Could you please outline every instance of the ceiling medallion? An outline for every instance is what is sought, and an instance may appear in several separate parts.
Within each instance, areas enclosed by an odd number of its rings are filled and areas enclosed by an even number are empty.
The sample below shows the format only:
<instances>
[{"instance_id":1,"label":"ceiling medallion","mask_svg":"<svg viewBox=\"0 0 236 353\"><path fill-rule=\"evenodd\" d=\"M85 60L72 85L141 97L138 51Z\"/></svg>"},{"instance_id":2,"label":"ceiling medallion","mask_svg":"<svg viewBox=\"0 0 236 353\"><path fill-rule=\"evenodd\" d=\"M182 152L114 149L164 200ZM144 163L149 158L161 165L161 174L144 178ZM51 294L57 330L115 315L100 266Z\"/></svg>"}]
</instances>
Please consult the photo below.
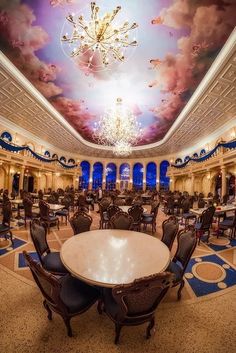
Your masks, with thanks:
<instances>
[{"instance_id":1,"label":"ceiling medallion","mask_svg":"<svg viewBox=\"0 0 236 353\"><path fill-rule=\"evenodd\" d=\"M131 39L129 37L131 31L135 30L139 26L135 22L131 24L127 21L122 24L118 24L116 20L117 16L121 9L121 6L117 6L111 13L105 13L102 17L100 14L100 9L95 2L91 2L91 12L90 19L86 20L83 15L76 16L75 14L69 14L66 18L68 24L69 22L71 32L70 34L66 33L62 35L61 42L63 45L64 52L72 58L76 58L81 65L85 66L89 69L95 71L104 70L113 62L122 62L126 59L124 51L129 47L133 47L137 46L137 42L135 38ZM63 30L66 29L64 24Z\"/></svg>"},{"instance_id":2,"label":"ceiling medallion","mask_svg":"<svg viewBox=\"0 0 236 353\"><path fill-rule=\"evenodd\" d=\"M142 135L142 130L141 123L138 122L135 115L126 107L122 103L122 99L118 98L114 107L108 109L100 119L98 123L94 122L94 138L99 144L113 146L113 151L115 155L119 155L123 156L131 154L132 150L131 147L137 144L140 139Z\"/></svg>"}]
</instances>

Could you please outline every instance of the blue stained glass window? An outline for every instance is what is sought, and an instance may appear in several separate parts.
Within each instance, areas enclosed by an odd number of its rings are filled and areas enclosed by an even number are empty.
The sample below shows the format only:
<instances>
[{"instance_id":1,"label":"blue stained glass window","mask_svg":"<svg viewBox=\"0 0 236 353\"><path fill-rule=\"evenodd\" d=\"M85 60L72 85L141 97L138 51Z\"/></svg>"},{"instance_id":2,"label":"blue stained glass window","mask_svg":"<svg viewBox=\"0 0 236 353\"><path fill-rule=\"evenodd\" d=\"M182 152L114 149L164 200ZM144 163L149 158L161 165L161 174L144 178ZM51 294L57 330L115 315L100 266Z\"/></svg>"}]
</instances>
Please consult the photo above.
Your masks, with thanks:
<instances>
[{"instance_id":1,"label":"blue stained glass window","mask_svg":"<svg viewBox=\"0 0 236 353\"><path fill-rule=\"evenodd\" d=\"M89 184L90 168L90 163L87 161L82 161L80 164L82 171L82 176L79 177L79 188L82 189L88 189Z\"/></svg>"},{"instance_id":2,"label":"blue stained glass window","mask_svg":"<svg viewBox=\"0 0 236 353\"><path fill-rule=\"evenodd\" d=\"M133 168L133 187L138 190L143 189L143 165L140 163L136 163Z\"/></svg>"},{"instance_id":3,"label":"blue stained glass window","mask_svg":"<svg viewBox=\"0 0 236 353\"><path fill-rule=\"evenodd\" d=\"M106 189L108 190L112 190L116 188L116 177L117 169L115 164L113 163L109 163L106 167Z\"/></svg>"},{"instance_id":4,"label":"blue stained glass window","mask_svg":"<svg viewBox=\"0 0 236 353\"><path fill-rule=\"evenodd\" d=\"M161 162L160 167L160 188L163 189L169 189L170 178L166 176L168 167L169 167L169 162L166 160L165 160Z\"/></svg>"},{"instance_id":5,"label":"blue stained glass window","mask_svg":"<svg viewBox=\"0 0 236 353\"><path fill-rule=\"evenodd\" d=\"M152 162L151 162L147 164L146 171L146 188L149 189L155 189L156 187L157 169L156 163Z\"/></svg>"},{"instance_id":6,"label":"blue stained glass window","mask_svg":"<svg viewBox=\"0 0 236 353\"><path fill-rule=\"evenodd\" d=\"M50 158L50 152L46 150L44 153L44 157L45 156Z\"/></svg>"},{"instance_id":7,"label":"blue stained glass window","mask_svg":"<svg viewBox=\"0 0 236 353\"><path fill-rule=\"evenodd\" d=\"M103 171L103 167L102 163L98 162L96 162L93 166L93 181L92 188L96 190L97 189L100 187L102 187Z\"/></svg>"}]
</instances>

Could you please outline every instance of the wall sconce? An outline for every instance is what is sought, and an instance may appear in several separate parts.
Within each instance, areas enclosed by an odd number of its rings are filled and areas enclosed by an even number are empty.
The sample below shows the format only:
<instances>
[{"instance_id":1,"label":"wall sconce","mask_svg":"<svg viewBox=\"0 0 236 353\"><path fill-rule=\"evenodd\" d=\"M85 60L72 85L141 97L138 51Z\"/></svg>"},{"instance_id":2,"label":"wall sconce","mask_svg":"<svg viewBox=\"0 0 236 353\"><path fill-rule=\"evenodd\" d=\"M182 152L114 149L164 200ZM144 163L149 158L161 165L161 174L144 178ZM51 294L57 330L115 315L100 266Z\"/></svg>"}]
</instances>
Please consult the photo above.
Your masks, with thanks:
<instances>
[{"instance_id":1,"label":"wall sconce","mask_svg":"<svg viewBox=\"0 0 236 353\"><path fill-rule=\"evenodd\" d=\"M210 174L208 174L207 177L208 181L211 177Z\"/></svg>"},{"instance_id":2,"label":"wall sconce","mask_svg":"<svg viewBox=\"0 0 236 353\"><path fill-rule=\"evenodd\" d=\"M170 179L171 184L173 180L170 178Z\"/></svg>"},{"instance_id":3,"label":"wall sconce","mask_svg":"<svg viewBox=\"0 0 236 353\"><path fill-rule=\"evenodd\" d=\"M230 134L231 139L234 139L236 136L235 130L233 130Z\"/></svg>"},{"instance_id":4,"label":"wall sconce","mask_svg":"<svg viewBox=\"0 0 236 353\"><path fill-rule=\"evenodd\" d=\"M60 176L60 173L59 174L58 172L54 174L58 177Z\"/></svg>"},{"instance_id":5,"label":"wall sconce","mask_svg":"<svg viewBox=\"0 0 236 353\"><path fill-rule=\"evenodd\" d=\"M156 179L156 183L159 183L159 179Z\"/></svg>"}]
</instances>

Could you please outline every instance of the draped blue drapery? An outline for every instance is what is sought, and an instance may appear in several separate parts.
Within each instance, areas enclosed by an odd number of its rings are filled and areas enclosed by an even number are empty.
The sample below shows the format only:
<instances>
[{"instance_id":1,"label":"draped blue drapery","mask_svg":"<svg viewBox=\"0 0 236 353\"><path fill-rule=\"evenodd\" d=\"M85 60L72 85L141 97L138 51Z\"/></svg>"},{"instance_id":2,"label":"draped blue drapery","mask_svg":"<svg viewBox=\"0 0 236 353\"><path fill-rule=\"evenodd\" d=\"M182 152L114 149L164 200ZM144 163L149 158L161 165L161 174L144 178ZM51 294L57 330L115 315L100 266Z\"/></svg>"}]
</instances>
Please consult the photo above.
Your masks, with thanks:
<instances>
[{"instance_id":1,"label":"draped blue drapery","mask_svg":"<svg viewBox=\"0 0 236 353\"><path fill-rule=\"evenodd\" d=\"M48 158L45 156L43 156L33 151L30 147L26 146L19 146L11 144L7 142L2 139L0 139L0 146L1 148L11 152L19 152L25 150L30 152L33 157L42 162L46 163L57 162L64 168L68 169L72 169L77 167L77 165L68 165L64 163L57 158Z\"/></svg>"},{"instance_id":2,"label":"draped blue drapery","mask_svg":"<svg viewBox=\"0 0 236 353\"><path fill-rule=\"evenodd\" d=\"M207 153L197 158L193 158L191 157L183 163L179 164L173 164L170 166L177 168L184 168L190 161L197 162L202 162L208 159L216 152L218 148L222 147L232 149L236 148L236 140L232 140L234 141L225 142L221 142L210 151Z\"/></svg>"}]
</instances>

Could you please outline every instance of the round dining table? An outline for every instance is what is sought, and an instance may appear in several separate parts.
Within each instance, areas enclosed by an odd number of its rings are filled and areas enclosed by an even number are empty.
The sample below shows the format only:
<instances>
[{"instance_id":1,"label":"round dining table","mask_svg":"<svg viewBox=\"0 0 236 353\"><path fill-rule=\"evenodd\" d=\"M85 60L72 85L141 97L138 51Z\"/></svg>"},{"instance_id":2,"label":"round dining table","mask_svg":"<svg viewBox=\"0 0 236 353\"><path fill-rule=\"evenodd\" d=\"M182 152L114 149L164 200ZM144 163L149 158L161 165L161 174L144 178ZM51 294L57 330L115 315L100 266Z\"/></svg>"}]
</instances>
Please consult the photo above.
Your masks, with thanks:
<instances>
[{"instance_id":1,"label":"round dining table","mask_svg":"<svg viewBox=\"0 0 236 353\"><path fill-rule=\"evenodd\" d=\"M106 230L95 230L82 233L69 238L62 246L60 254L61 259L64 265L71 274L76 277L89 284L104 287L113 287L119 284L125 284L130 283L139 278L162 272L168 267L170 260L170 252L167 246L158 239L144 233L131 231L108 229Z\"/></svg>"},{"instance_id":2,"label":"round dining table","mask_svg":"<svg viewBox=\"0 0 236 353\"><path fill-rule=\"evenodd\" d=\"M128 210L133 206L129 206L123 205L125 206L118 206L122 211L128 213ZM147 209L145 208L143 208L144 211L142 212L146 213L147 211Z\"/></svg>"}]
</instances>

